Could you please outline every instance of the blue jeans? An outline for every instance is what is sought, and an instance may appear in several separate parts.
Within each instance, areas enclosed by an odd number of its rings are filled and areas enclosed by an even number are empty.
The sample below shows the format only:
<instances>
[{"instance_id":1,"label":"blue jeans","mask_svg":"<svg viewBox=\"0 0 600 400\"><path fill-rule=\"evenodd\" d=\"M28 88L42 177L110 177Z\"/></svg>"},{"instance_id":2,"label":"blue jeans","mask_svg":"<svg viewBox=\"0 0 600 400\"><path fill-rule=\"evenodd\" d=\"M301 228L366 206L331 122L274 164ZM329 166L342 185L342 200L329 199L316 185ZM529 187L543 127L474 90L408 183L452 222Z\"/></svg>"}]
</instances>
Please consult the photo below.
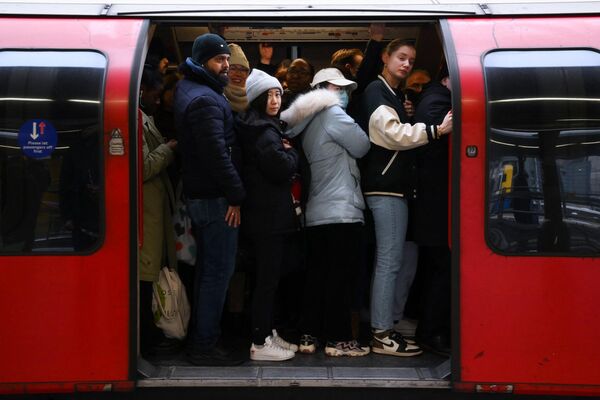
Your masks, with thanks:
<instances>
[{"instance_id":1,"label":"blue jeans","mask_svg":"<svg viewBox=\"0 0 600 400\"><path fill-rule=\"evenodd\" d=\"M193 312L192 349L196 351L208 351L216 345L220 335L220 323L230 279L234 271L238 237L238 228L230 227L225 220L228 204L225 198L216 198L212 199L187 199L188 212L192 220L197 246L196 272L194 286Z\"/></svg>"},{"instance_id":2,"label":"blue jeans","mask_svg":"<svg viewBox=\"0 0 600 400\"><path fill-rule=\"evenodd\" d=\"M406 279L397 279L394 302L393 321L399 321L404 318L404 311L411 287L415 277L418 263L419 246L413 241L405 241L403 249L402 271L405 271L405 275Z\"/></svg>"},{"instance_id":3,"label":"blue jeans","mask_svg":"<svg viewBox=\"0 0 600 400\"><path fill-rule=\"evenodd\" d=\"M373 215L376 239L375 265L373 277L371 296L371 328L388 330L393 328L394 301L396 296L407 298L407 293L395 293L399 289L407 292L414 277L414 273L403 268L403 252L406 235L408 218L408 208L406 200L400 197L388 196L367 196L366 201ZM406 281L406 285L398 286L396 280Z\"/></svg>"}]
</instances>

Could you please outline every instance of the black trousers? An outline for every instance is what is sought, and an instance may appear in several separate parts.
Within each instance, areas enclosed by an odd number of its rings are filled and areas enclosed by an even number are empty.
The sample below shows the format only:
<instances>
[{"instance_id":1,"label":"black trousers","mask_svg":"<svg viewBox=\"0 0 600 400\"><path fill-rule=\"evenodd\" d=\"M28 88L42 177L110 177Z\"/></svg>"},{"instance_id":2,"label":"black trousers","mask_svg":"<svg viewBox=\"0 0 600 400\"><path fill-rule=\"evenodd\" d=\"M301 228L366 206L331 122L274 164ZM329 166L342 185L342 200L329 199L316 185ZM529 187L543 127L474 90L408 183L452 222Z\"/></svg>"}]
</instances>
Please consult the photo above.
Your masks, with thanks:
<instances>
[{"instance_id":1,"label":"black trousers","mask_svg":"<svg viewBox=\"0 0 600 400\"><path fill-rule=\"evenodd\" d=\"M307 266L302 324L301 328L302 333L324 338L329 341L347 341L352 340L351 318L352 296L356 295L355 284L355 279L360 261L362 229L362 223L347 223L345 224L331 224L312 227L307 228Z\"/></svg>"},{"instance_id":2,"label":"black trousers","mask_svg":"<svg viewBox=\"0 0 600 400\"><path fill-rule=\"evenodd\" d=\"M450 338L451 288L451 257L449 248L446 246L419 246L419 268L423 268L422 280L422 287L420 317L416 333L417 337L425 338L440 335Z\"/></svg>"},{"instance_id":3,"label":"black trousers","mask_svg":"<svg viewBox=\"0 0 600 400\"><path fill-rule=\"evenodd\" d=\"M139 281L140 293L140 349L142 354L147 353L155 345L165 338L162 330L155 325L152 309L153 282L147 281Z\"/></svg>"},{"instance_id":4,"label":"black trousers","mask_svg":"<svg viewBox=\"0 0 600 400\"><path fill-rule=\"evenodd\" d=\"M271 335L274 324L273 319L276 294L284 266L285 255L286 251L290 244L291 236L286 234L277 234L279 235L257 236L252 240L256 261L255 284L252 300L252 339L253 343L260 345L264 343L266 337Z\"/></svg>"}]
</instances>

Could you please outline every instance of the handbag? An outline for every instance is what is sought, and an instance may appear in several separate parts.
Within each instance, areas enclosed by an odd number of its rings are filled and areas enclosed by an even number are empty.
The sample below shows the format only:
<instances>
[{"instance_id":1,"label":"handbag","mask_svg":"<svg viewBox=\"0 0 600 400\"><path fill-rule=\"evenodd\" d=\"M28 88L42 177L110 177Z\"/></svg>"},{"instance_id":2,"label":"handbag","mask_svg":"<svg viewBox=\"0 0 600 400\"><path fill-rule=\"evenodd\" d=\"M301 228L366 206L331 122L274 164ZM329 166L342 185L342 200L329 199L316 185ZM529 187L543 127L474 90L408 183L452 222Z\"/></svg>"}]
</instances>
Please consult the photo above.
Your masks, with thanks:
<instances>
[{"instance_id":1,"label":"handbag","mask_svg":"<svg viewBox=\"0 0 600 400\"><path fill-rule=\"evenodd\" d=\"M159 273L159 277L158 281L153 283L152 309L154 317L154 321L157 326L162 329L166 337L182 340L186 336L190 318L190 306L185 288L176 270L172 270L167 267L163 267Z\"/></svg>"},{"instance_id":2,"label":"handbag","mask_svg":"<svg viewBox=\"0 0 600 400\"><path fill-rule=\"evenodd\" d=\"M185 201L182 194L181 182L177 185L176 196L176 203L174 209L174 214L172 218L175 235L175 247L177 260L190 265L195 265L196 257L196 242L193 234L192 221L188 213Z\"/></svg>"}]
</instances>

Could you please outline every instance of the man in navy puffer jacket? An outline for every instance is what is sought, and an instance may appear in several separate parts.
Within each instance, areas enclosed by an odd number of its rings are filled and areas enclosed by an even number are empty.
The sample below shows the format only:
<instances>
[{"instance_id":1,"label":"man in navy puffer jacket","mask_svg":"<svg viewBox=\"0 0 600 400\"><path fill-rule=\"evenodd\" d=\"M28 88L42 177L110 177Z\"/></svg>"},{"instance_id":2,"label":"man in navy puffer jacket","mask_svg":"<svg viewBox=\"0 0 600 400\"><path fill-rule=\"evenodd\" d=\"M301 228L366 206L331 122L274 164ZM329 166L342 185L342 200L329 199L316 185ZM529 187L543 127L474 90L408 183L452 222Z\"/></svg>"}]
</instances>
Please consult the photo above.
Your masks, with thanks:
<instances>
[{"instance_id":1,"label":"man in navy puffer jacket","mask_svg":"<svg viewBox=\"0 0 600 400\"><path fill-rule=\"evenodd\" d=\"M179 82L175 94L174 104L176 127L182 155L182 168L183 190L186 196L188 210L193 222L198 250L193 305L194 324L192 328L188 356L189 361L197 365L234 365L244 360L216 345L220 335L220 321L229 281L234 270L240 219L240 206L246 194L237 168L241 164L239 147L233 129L233 119L230 106L222 92L228 81L230 51L224 39L214 34L204 34L195 39L191 55L182 66L185 78Z\"/></svg>"}]
</instances>

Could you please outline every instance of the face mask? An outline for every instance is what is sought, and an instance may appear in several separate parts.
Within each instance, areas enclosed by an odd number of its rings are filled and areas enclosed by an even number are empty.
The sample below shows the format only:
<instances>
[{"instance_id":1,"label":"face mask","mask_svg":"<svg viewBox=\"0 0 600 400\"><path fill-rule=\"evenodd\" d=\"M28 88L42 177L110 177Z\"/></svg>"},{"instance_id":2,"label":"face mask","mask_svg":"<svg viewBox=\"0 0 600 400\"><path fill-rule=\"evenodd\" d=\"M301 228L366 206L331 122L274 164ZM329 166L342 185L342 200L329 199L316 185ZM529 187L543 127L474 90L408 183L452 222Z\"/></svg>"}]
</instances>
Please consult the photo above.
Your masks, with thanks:
<instances>
[{"instance_id":1,"label":"face mask","mask_svg":"<svg viewBox=\"0 0 600 400\"><path fill-rule=\"evenodd\" d=\"M342 108L345 109L347 108L349 100L349 96L347 91L345 90L343 90L339 92L339 94L341 105Z\"/></svg>"}]
</instances>

